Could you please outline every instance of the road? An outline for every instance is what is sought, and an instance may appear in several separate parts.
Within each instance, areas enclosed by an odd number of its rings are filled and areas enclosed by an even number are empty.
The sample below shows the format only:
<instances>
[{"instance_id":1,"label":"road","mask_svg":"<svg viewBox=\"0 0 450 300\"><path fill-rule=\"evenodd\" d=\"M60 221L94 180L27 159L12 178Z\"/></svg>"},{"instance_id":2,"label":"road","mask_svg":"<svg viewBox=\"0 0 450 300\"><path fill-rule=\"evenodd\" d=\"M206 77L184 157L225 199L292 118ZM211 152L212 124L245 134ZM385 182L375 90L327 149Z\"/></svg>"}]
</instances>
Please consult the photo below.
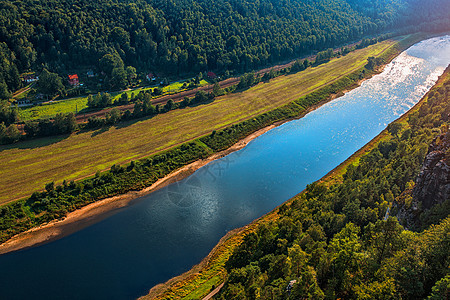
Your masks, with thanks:
<instances>
[{"instance_id":1,"label":"road","mask_svg":"<svg viewBox=\"0 0 450 300\"><path fill-rule=\"evenodd\" d=\"M224 283L221 284L215 289L202 299L203 300L209 300L213 298L211 297L214 297L221 289L224 285Z\"/></svg>"}]
</instances>

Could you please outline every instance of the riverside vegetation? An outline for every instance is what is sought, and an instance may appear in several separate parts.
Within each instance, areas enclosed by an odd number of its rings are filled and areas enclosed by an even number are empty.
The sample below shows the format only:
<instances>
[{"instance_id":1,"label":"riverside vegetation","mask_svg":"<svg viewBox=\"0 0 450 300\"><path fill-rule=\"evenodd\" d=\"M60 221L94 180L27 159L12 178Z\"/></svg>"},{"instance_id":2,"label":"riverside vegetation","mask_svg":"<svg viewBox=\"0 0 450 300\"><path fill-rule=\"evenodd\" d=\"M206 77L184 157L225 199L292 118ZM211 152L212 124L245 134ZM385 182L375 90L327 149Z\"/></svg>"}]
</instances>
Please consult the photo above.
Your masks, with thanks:
<instances>
[{"instance_id":1,"label":"riverside vegetation","mask_svg":"<svg viewBox=\"0 0 450 300\"><path fill-rule=\"evenodd\" d=\"M450 230L449 199L434 207L419 209L422 227L408 230L395 218L396 208L386 213L389 207L408 204L417 177L432 140L438 143L442 138L438 136L448 134L450 85L450 68L448 68L435 86L411 111L396 121L360 151L323 179L308 186L303 192L264 217L223 239L201 266L173 281L167 285L151 291L144 299L194 299L203 297L225 280L225 285L215 299L387 299L444 299L448 295L450 256L448 237ZM450 164L448 148L445 163Z\"/></svg>"},{"instance_id":2,"label":"riverside vegetation","mask_svg":"<svg viewBox=\"0 0 450 300\"><path fill-rule=\"evenodd\" d=\"M133 161L127 166L113 165L109 171L98 173L93 177L75 182L65 182L61 185L56 186L53 182L46 185L44 192L35 192L31 197L5 205L0 208L0 242L4 242L14 235L55 219L64 217L67 213L87 204L107 197L146 187L178 168L189 163L229 147L244 137L275 122L299 116L309 107L327 99L332 95L349 88L366 76L370 76L374 72L371 65L362 67L330 84L285 105L223 129L159 154L137 161ZM380 55L379 63L389 60L400 51L395 47L391 47ZM404 39L402 43L408 43Z\"/></svg>"}]
</instances>

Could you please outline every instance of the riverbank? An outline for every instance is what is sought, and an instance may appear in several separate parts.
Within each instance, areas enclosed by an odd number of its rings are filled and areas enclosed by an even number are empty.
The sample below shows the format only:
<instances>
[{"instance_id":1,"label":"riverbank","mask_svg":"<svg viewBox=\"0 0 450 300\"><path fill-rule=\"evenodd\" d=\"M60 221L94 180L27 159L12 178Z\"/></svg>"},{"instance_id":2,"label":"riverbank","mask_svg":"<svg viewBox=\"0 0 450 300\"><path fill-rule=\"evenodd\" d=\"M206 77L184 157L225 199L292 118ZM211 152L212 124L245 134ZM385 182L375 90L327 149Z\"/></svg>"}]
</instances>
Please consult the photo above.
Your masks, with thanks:
<instances>
[{"instance_id":1,"label":"riverbank","mask_svg":"<svg viewBox=\"0 0 450 300\"><path fill-rule=\"evenodd\" d=\"M248 142L269 130L293 119L300 118L306 114L349 90L348 86L347 88L335 94L332 94L322 101L313 105L295 117L276 122L253 133L238 142L226 150L213 154L208 158L196 161L173 172L143 190L130 192L123 195L116 196L95 202L73 212L69 213L67 217L59 221L54 221L15 236L1 245L0 246L0 254L27 248L58 239L99 221L100 220L111 215L119 209L129 205L137 198L148 194L171 183L184 178L193 173L197 169L214 160L224 156L232 152L243 148ZM410 39L402 45L396 54L400 53L413 39ZM360 80L352 84L352 88L356 87L363 81ZM397 55L393 55L387 60L386 64L393 59ZM381 66L376 73L380 73L383 69ZM363 80L370 78L369 76Z\"/></svg>"},{"instance_id":2,"label":"riverbank","mask_svg":"<svg viewBox=\"0 0 450 300\"><path fill-rule=\"evenodd\" d=\"M56 240L82 229L99 221L113 214L120 209L126 207L139 198L149 194L170 184L183 179L187 177L200 168L213 161L245 147L249 142L275 127L275 125L271 125L253 133L226 150L216 153L205 159L198 160L175 171L146 188L139 191L132 191L125 194L104 199L90 204L70 213L63 220L56 220L19 234L2 244L0 244L0 255L11 252L21 250Z\"/></svg>"},{"instance_id":3,"label":"riverbank","mask_svg":"<svg viewBox=\"0 0 450 300\"><path fill-rule=\"evenodd\" d=\"M271 125L265 127L253 133L242 139L229 148L214 154L205 159L201 159L183 167L160 179L150 186L139 191L132 191L125 194L107 198L87 205L70 213L63 220L56 220L19 234L13 237L0 245L0 255L33 247L57 240L98 222L112 215L119 210L130 205L139 198L147 195L170 184L188 177L200 168L213 161L221 158L231 153L242 149L251 141L270 130L292 120L301 118L312 111L333 100L342 96L352 89L347 89L337 94L333 94L326 100L320 102L308 108L297 117L279 121ZM353 88L357 87L369 77L358 81ZM381 66L377 73L381 73L385 66Z\"/></svg>"}]
</instances>

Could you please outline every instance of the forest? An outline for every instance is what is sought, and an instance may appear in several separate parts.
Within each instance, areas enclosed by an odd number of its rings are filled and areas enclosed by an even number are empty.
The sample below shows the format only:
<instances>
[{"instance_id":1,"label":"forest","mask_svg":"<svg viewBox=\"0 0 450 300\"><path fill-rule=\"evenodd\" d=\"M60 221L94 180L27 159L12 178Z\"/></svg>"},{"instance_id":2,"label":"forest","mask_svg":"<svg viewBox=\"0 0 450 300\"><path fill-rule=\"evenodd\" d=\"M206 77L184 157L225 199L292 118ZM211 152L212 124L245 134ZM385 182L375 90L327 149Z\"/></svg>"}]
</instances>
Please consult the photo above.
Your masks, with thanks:
<instances>
[{"instance_id":1,"label":"forest","mask_svg":"<svg viewBox=\"0 0 450 300\"><path fill-rule=\"evenodd\" d=\"M412 190L431 142L437 145L450 136L448 128L450 105L448 101L450 92L450 79L447 74L446 83L431 90L425 103L402 120L388 126L388 134L368 153L361 157L358 163L349 165L339 183L318 182L309 185L304 192L278 209L276 220L261 225L253 232L247 234L225 264L228 273L224 287L215 299L417 299L447 299L450 281L450 247L449 238L450 224L449 209L450 199L447 194L438 206L427 208L419 203L416 217L422 225L406 229L407 220L396 217L399 205L411 207ZM447 147L445 159L447 166L450 162Z\"/></svg>"},{"instance_id":2,"label":"forest","mask_svg":"<svg viewBox=\"0 0 450 300\"><path fill-rule=\"evenodd\" d=\"M363 1L347 0L297 0L293 1L275 0L248 1L224 0L200 1L177 0L114 0L96 1L78 0L74 1L62 0L36 1L31 0L9 1L1 0L0 8L0 98L6 99L23 85L19 74L30 71L40 73L44 70L64 76L72 72L93 68L102 74L105 89L122 87L126 82L126 78L135 72L153 72L178 75L188 73L194 74L208 70L245 72L266 65L359 40L363 37L395 30L399 33L423 30L441 30L449 27L448 20L449 2L444 0L410 1L392 0Z\"/></svg>"}]
</instances>

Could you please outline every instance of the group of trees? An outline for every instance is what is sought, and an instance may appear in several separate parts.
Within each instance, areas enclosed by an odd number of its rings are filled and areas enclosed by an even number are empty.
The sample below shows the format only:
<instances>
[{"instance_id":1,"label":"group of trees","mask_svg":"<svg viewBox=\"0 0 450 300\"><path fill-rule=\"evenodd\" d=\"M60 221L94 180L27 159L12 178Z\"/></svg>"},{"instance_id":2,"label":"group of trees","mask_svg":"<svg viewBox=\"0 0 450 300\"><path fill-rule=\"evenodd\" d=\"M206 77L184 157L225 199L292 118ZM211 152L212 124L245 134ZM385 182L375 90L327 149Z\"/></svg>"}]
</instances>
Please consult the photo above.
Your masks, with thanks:
<instances>
[{"instance_id":1,"label":"group of trees","mask_svg":"<svg viewBox=\"0 0 450 300\"><path fill-rule=\"evenodd\" d=\"M63 114L59 113L53 118L47 118L34 121L29 121L19 125L23 129L19 130L18 126L14 122L18 120L16 108L12 108L8 106L4 106L0 111L0 144L8 144L16 142L23 139L37 137L48 136L72 133L78 129L78 126L74 114L72 113Z\"/></svg>"},{"instance_id":2,"label":"group of trees","mask_svg":"<svg viewBox=\"0 0 450 300\"><path fill-rule=\"evenodd\" d=\"M102 73L106 88L121 88L131 81L138 71L152 70L169 74L203 71L207 69L246 71L281 60L332 47L369 35L393 29L404 28L416 22L431 22L430 13L435 13L434 22L447 22L447 18L438 16L448 14L446 0L408 1L391 0L363 1L346 0L328 1L283 1L265 0L257 1L203 0L199 1L177 0L74 1L54 0L36 2L31 0L11 1L1 0L0 8L0 98L6 98L21 85L19 73L32 69L40 72L43 67L61 75L83 66L96 66ZM418 5L422 10L414 10ZM432 1L433 5L423 4Z\"/></svg>"},{"instance_id":3,"label":"group of trees","mask_svg":"<svg viewBox=\"0 0 450 300\"><path fill-rule=\"evenodd\" d=\"M39 80L37 85L38 91L51 97L52 97L58 94L63 94L65 89L64 85L63 84L62 79L58 74L50 72L46 69L44 69L41 73L39 77Z\"/></svg>"},{"instance_id":4,"label":"group of trees","mask_svg":"<svg viewBox=\"0 0 450 300\"><path fill-rule=\"evenodd\" d=\"M226 263L228 277L218 299L398 299L422 299L431 294L432 299L444 299L448 294L450 255L448 236L450 229L449 200L437 210L432 208L428 211L418 208L420 213L429 218L422 218L424 232L419 233L404 229L396 217L386 217L386 211L400 195L402 199L409 193L420 170L429 145L434 136L447 129L450 89L450 80L447 75L447 81L443 86L434 88L427 101L415 112L410 114L407 123L393 123L388 128L390 135L382 140L375 148L361 158L356 166L350 165L343 176L342 182L333 184L315 183L308 186L305 191L291 202L279 208L277 220L261 224L255 232L248 234ZM396 215L395 210L391 210L391 215Z\"/></svg>"},{"instance_id":5,"label":"group of trees","mask_svg":"<svg viewBox=\"0 0 450 300\"><path fill-rule=\"evenodd\" d=\"M123 112L116 108L114 108L105 115L105 118L100 118L95 116L88 119L87 128L97 128L106 125L113 125L119 122L143 117L152 116L170 111L178 108L182 108L207 102L208 101L213 100L216 95L221 95L223 90L218 87L211 93L206 93L203 91L198 91L193 98L186 97L180 102L175 102L171 99L168 100L165 105L161 106L152 104L152 98L151 93L147 91L141 92L136 96L130 99L130 101L134 102L134 106L133 111L127 110ZM116 103L121 104L128 100L128 97L125 92ZM95 98L102 99L103 95L98 94Z\"/></svg>"},{"instance_id":6,"label":"group of trees","mask_svg":"<svg viewBox=\"0 0 450 300\"><path fill-rule=\"evenodd\" d=\"M15 142L20 139L20 133L19 131L14 123L19 120L17 108L15 107L11 107L8 102L4 100L4 101L0 100L0 144L6 144Z\"/></svg>"},{"instance_id":7,"label":"group of trees","mask_svg":"<svg viewBox=\"0 0 450 300\"><path fill-rule=\"evenodd\" d=\"M105 92L106 93L98 93L98 94L94 96L90 94L88 97L87 106L90 108L104 108L112 105L113 104L113 100L110 94ZM121 98L124 102L126 96L125 96Z\"/></svg>"},{"instance_id":8,"label":"group of trees","mask_svg":"<svg viewBox=\"0 0 450 300\"><path fill-rule=\"evenodd\" d=\"M41 119L37 121L30 121L25 123L24 128L25 133L27 138L57 135L64 134L69 134L77 130L78 126L75 117L73 113L61 114L63 113L59 113L52 119Z\"/></svg>"}]
</instances>

